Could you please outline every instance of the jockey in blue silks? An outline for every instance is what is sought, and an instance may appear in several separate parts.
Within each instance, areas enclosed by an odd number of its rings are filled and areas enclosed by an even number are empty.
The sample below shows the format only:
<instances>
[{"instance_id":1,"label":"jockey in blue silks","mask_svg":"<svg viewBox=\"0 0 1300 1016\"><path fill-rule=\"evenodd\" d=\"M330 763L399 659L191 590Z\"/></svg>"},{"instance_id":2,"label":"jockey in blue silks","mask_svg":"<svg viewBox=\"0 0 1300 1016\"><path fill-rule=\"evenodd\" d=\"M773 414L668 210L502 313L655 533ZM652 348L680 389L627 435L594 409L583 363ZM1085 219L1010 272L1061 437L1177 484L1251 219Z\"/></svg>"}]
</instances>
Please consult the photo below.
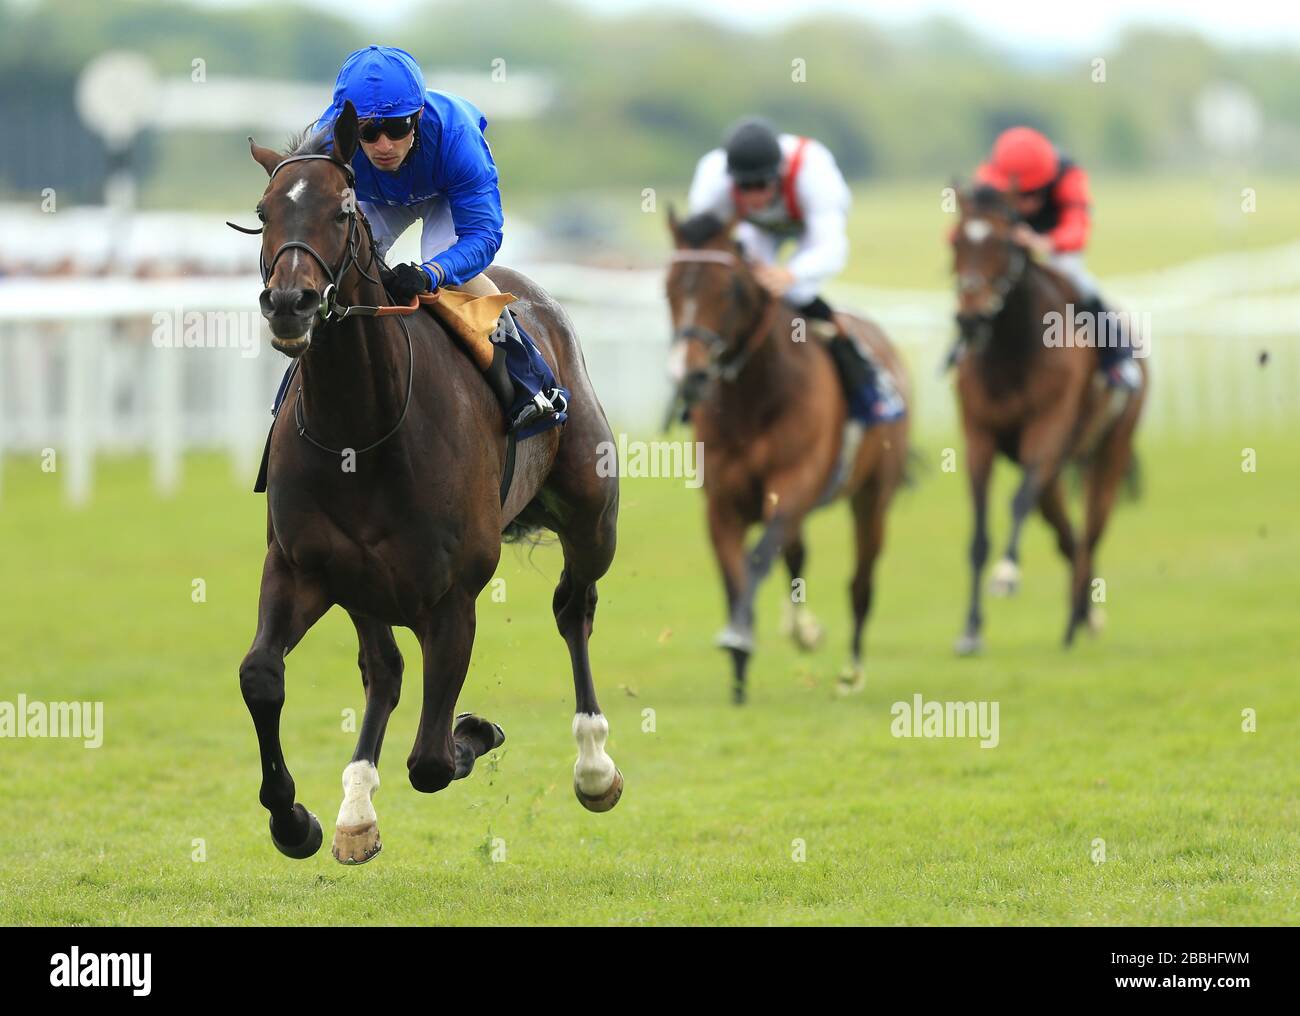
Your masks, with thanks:
<instances>
[{"instance_id":1,"label":"jockey in blue silks","mask_svg":"<svg viewBox=\"0 0 1300 1016\"><path fill-rule=\"evenodd\" d=\"M416 294L448 285L479 296L500 292L484 273L502 243L503 216L497 169L484 134L488 121L472 103L458 96L427 89L421 69L411 54L394 47L370 46L349 54L338 75L331 105L314 126L330 133L347 100L352 102L358 115L360 144L352 160L358 206L370 223L378 254L383 257L401 233L416 220L422 221L421 264L401 264L380 274L395 303L409 303ZM497 354L486 377L506 409L512 428L535 427L540 420L558 413L540 373L550 374L535 350L525 344L507 308L493 337ZM512 374L524 391L516 392L505 369L509 360Z\"/></svg>"}]
</instances>

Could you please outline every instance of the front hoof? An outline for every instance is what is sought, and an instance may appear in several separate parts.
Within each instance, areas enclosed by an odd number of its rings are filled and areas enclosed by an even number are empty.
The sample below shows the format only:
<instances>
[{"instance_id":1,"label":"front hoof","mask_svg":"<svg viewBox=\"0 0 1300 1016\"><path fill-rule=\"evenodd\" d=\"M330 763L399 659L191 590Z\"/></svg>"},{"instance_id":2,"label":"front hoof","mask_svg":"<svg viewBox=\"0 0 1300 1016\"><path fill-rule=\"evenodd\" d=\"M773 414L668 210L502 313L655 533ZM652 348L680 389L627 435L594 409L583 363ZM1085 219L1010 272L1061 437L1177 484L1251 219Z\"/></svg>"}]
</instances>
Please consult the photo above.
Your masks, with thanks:
<instances>
[{"instance_id":1,"label":"front hoof","mask_svg":"<svg viewBox=\"0 0 1300 1016\"><path fill-rule=\"evenodd\" d=\"M971 656L982 652L983 647L981 637L977 634L966 633L959 637L954 644L954 649L957 655L962 656Z\"/></svg>"},{"instance_id":2,"label":"front hoof","mask_svg":"<svg viewBox=\"0 0 1300 1016\"><path fill-rule=\"evenodd\" d=\"M1105 628L1106 620L1106 614L1105 609L1097 605L1092 605L1089 609L1087 616L1087 628L1090 635L1095 637L1101 634Z\"/></svg>"},{"instance_id":3,"label":"front hoof","mask_svg":"<svg viewBox=\"0 0 1300 1016\"><path fill-rule=\"evenodd\" d=\"M611 811L620 799L623 791L624 782L621 772L616 767L614 779L608 789L602 794L595 796L589 796L580 789L575 779L574 788L575 794L583 807L592 812L601 813Z\"/></svg>"},{"instance_id":4,"label":"front hoof","mask_svg":"<svg viewBox=\"0 0 1300 1016\"><path fill-rule=\"evenodd\" d=\"M837 691L840 695L845 696L862 692L865 688L865 671L861 664L851 664L845 666L840 672L837 682Z\"/></svg>"},{"instance_id":5,"label":"front hoof","mask_svg":"<svg viewBox=\"0 0 1300 1016\"><path fill-rule=\"evenodd\" d=\"M316 816L299 803L295 803L293 810L294 824L300 826L304 821L309 825L304 838L296 845L284 843L275 834L274 818L270 823L271 836L276 849L289 858L301 860L309 858L319 850L323 841L322 828Z\"/></svg>"},{"instance_id":6,"label":"front hoof","mask_svg":"<svg viewBox=\"0 0 1300 1016\"><path fill-rule=\"evenodd\" d=\"M988 585L989 594L994 597L1005 598L1012 596L1018 591L1020 583L1020 570L1014 561L1004 558L998 562L994 569Z\"/></svg>"},{"instance_id":7,"label":"front hoof","mask_svg":"<svg viewBox=\"0 0 1300 1016\"><path fill-rule=\"evenodd\" d=\"M751 632L743 631L733 626L729 625L720 632L716 638L715 643L720 648L749 654L753 652L754 646L754 640Z\"/></svg>"},{"instance_id":8,"label":"front hoof","mask_svg":"<svg viewBox=\"0 0 1300 1016\"><path fill-rule=\"evenodd\" d=\"M333 857L341 864L350 865L364 864L378 854L382 848L377 823L372 822L357 826L340 826L336 828L332 848Z\"/></svg>"},{"instance_id":9,"label":"front hoof","mask_svg":"<svg viewBox=\"0 0 1300 1016\"><path fill-rule=\"evenodd\" d=\"M824 638L824 630L820 624L813 616L806 614L799 617L795 623L792 635L794 643L798 649L804 652L811 652L816 650L821 644Z\"/></svg>"}]
</instances>

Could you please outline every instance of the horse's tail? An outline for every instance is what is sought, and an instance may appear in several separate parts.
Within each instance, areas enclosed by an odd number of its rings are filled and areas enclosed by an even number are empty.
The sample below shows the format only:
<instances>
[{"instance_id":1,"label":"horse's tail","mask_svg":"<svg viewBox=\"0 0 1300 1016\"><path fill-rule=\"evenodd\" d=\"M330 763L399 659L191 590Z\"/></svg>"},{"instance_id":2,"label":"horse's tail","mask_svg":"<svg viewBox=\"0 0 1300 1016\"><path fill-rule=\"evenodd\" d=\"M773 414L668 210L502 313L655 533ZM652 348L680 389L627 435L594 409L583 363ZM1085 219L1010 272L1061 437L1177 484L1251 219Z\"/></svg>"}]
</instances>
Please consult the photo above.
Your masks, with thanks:
<instances>
[{"instance_id":1,"label":"horse's tail","mask_svg":"<svg viewBox=\"0 0 1300 1016\"><path fill-rule=\"evenodd\" d=\"M910 489L915 488L931 472L928 460L921 450L914 445L909 444L904 463L900 486Z\"/></svg>"},{"instance_id":2,"label":"horse's tail","mask_svg":"<svg viewBox=\"0 0 1300 1016\"><path fill-rule=\"evenodd\" d=\"M1131 455L1126 473L1123 482L1123 495L1127 501L1136 502L1140 500L1143 492L1143 475L1138 454L1135 449Z\"/></svg>"},{"instance_id":3,"label":"horse's tail","mask_svg":"<svg viewBox=\"0 0 1300 1016\"><path fill-rule=\"evenodd\" d=\"M511 544L528 545L532 549L555 542L557 538L545 526L523 522L517 517L506 526L502 533L502 544Z\"/></svg>"}]
</instances>

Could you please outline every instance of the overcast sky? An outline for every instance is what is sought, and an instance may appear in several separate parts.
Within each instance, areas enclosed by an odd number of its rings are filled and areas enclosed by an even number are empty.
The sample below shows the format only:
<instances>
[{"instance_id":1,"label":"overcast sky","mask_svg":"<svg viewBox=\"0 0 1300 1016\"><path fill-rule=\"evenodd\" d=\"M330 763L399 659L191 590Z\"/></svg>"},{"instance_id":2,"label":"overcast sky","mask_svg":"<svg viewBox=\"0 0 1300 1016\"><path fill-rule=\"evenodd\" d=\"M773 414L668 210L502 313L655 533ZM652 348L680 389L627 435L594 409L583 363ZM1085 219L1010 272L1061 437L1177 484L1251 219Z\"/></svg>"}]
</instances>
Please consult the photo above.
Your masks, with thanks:
<instances>
[{"instance_id":1,"label":"overcast sky","mask_svg":"<svg viewBox=\"0 0 1300 1016\"><path fill-rule=\"evenodd\" d=\"M984 0L973 19L970 0L767 0L570 0L596 13L617 15L631 11L676 8L738 26L769 27L793 20L815 11L857 14L885 24L905 24L934 13L949 14L1013 48L1082 48L1106 44L1121 27L1137 22L1195 29L1220 41L1300 47L1300 5L1282 0L1080 0L1065 5L1037 0ZM358 15L356 0L302 0L307 3L370 25L389 27L407 17L413 9L427 7L429 0L389 0ZM232 0L201 0L205 3L230 6Z\"/></svg>"}]
</instances>

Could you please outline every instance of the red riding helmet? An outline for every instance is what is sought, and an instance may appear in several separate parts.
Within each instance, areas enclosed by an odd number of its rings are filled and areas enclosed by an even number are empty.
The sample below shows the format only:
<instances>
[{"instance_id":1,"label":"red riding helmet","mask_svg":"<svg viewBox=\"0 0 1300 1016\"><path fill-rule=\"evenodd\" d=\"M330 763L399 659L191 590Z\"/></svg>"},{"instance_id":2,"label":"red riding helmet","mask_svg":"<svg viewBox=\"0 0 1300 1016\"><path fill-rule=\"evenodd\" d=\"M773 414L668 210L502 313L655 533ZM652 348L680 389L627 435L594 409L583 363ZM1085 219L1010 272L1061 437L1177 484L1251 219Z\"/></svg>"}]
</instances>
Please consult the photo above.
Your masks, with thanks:
<instances>
[{"instance_id":1,"label":"red riding helmet","mask_svg":"<svg viewBox=\"0 0 1300 1016\"><path fill-rule=\"evenodd\" d=\"M1007 129L995 141L990 159L976 171L979 179L1001 190L1007 190L1013 182L1019 191L1025 192L1037 190L1049 184L1058 173L1059 159L1055 148L1045 136L1030 128L1021 126Z\"/></svg>"}]
</instances>

